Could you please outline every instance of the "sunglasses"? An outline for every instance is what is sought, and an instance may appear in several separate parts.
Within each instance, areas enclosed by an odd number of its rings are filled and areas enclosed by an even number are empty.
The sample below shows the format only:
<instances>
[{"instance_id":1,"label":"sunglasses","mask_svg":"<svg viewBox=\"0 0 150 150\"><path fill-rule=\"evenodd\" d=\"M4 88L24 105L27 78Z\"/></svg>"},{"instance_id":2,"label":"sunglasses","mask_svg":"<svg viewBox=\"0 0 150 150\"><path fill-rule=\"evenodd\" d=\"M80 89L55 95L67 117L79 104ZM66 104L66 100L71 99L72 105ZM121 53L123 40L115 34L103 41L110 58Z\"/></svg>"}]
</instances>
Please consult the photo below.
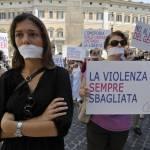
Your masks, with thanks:
<instances>
[{"instance_id":1,"label":"sunglasses","mask_svg":"<svg viewBox=\"0 0 150 150\"><path fill-rule=\"evenodd\" d=\"M24 107L24 113L25 119L31 118L33 116L32 111L33 107L35 104L35 102L32 96L33 95L29 95L27 98L26 105Z\"/></svg>"},{"instance_id":2,"label":"sunglasses","mask_svg":"<svg viewBox=\"0 0 150 150\"><path fill-rule=\"evenodd\" d=\"M125 40L117 41L119 40L113 40L108 44L111 45L113 47L119 46L117 45L120 44L122 46L126 46L127 45L127 41Z\"/></svg>"},{"instance_id":3,"label":"sunglasses","mask_svg":"<svg viewBox=\"0 0 150 150\"><path fill-rule=\"evenodd\" d=\"M99 55L99 52L93 52L92 55L97 56L95 55Z\"/></svg>"}]
</instances>

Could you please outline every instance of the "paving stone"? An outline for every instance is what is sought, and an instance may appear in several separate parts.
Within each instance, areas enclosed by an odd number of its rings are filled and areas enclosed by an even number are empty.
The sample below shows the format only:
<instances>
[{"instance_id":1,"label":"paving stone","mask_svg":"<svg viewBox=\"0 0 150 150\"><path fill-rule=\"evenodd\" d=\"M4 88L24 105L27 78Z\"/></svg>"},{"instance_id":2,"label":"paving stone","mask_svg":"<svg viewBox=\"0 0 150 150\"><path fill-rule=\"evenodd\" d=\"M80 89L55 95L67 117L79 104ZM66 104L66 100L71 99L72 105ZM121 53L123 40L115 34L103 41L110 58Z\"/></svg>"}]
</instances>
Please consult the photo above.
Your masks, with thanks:
<instances>
[{"instance_id":1,"label":"paving stone","mask_svg":"<svg viewBox=\"0 0 150 150\"><path fill-rule=\"evenodd\" d=\"M77 118L77 110L75 105L73 121L69 134L65 137L65 150L87 150L86 148L87 144L86 137L86 125L79 122ZM143 134L140 136L135 135L135 132L134 134L133 129L130 130L128 139L123 150L150 150L150 115L145 115L145 117L142 121L141 129ZM73 143L75 144L72 144Z\"/></svg>"},{"instance_id":2,"label":"paving stone","mask_svg":"<svg viewBox=\"0 0 150 150\"><path fill-rule=\"evenodd\" d=\"M65 150L87 150L86 147L87 147L86 134L86 125L79 122L77 118L77 111L76 106L74 110L74 115L72 124L68 134L65 138ZM145 115L145 118L143 119L141 127L142 131L143 134L140 136L135 135L135 132L134 134L133 129L130 130L128 139L123 150L150 150L150 115Z\"/></svg>"}]
</instances>

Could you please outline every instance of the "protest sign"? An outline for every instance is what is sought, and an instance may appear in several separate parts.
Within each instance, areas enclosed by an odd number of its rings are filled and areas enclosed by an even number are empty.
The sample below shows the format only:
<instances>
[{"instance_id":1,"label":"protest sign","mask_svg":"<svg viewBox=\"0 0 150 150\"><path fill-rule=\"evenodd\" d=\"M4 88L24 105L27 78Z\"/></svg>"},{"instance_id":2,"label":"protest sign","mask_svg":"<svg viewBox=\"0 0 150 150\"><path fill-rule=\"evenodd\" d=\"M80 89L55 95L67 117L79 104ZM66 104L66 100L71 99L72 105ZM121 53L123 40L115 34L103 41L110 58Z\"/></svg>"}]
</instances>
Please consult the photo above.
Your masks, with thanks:
<instances>
[{"instance_id":1,"label":"protest sign","mask_svg":"<svg viewBox=\"0 0 150 150\"><path fill-rule=\"evenodd\" d=\"M87 77L86 75L87 82L87 86L89 89L90 95L89 93L87 108L87 113L90 114L150 114L150 68L149 70L150 62L148 61L138 61L140 62L134 61L119 61L121 62L113 61L104 61L98 62L94 61L94 62L89 61L87 65Z\"/></svg>"},{"instance_id":2,"label":"protest sign","mask_svg":"<svg viewBox=\"0 0 150 150\"><path fill-rule=\"evenodd\" d=\"M8 55L8 40L7 33L0 33L0 50L2 50L7 57Z\"/></svg>"},{"instance_id":3,"label":"protest sign","mask_svg":"<svg viewBox=\"0 0 150 150\"><path fill-rule=\"evenodd\" d=\"M86 53L85 55L85 51L82 47L78 47L72 46L73 47L69 46L67 49L67 59L71 60L75 60L82 61L84 60Z\"/></svg>"},{"instance_id":4,"label":"protest sign","mask_svg":"<svg viewBox=\"0 0 150 150\"><path fill-rule=\"evenodd\" d=\"M150 51L150 25L142 23L143 22L137 22L134 33L133 33L131 45L139 49L147 51Z\"/></svg>"},{"instance_id":5,"label":"protest sign","mask_svg":"<svg viewBox=\"0 0 150 150\"><path fill-rule=\"evenodd\" d=\"M53 58L54 62L57 66L64 67L64 62L62 56L63 55L54 55Z\"/></svg>"},{"instance_id":6,"label":"protest sign","mask_svg":"<svg viewBox=\"0 0 150 150\"><path fill-rule=\"evenodd\" d=\"M83 47L87 49L98 48L102 48L103 50L104 46L104 43L106 36L110 34L111 32L110 30L98 29L97 30L91 29L87 29L83 30L83 40L82 47Z\"/></svg>"}]
</instances>

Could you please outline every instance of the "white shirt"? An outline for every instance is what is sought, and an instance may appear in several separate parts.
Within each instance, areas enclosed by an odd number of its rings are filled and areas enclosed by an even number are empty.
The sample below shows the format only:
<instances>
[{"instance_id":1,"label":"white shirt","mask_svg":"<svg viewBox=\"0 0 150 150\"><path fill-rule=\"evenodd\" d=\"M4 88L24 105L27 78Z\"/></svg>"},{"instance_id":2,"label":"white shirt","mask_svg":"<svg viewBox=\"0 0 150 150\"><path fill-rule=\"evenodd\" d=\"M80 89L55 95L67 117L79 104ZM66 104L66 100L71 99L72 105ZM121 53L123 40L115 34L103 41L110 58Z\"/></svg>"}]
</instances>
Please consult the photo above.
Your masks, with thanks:
<instances>
[{"instance_id":1,"label":"white shirt","mask_svg":"<svg viewBox=\"0 0 150 150\"><path fill-rule=\"evenodd\" d=\"M73 76L72 90L73 100L75 100L79 101L81 98L79 95L80 86L81 82L81 74L80 67L76 68L73 68L72 74Z\"/></svg>"}]
</instances>

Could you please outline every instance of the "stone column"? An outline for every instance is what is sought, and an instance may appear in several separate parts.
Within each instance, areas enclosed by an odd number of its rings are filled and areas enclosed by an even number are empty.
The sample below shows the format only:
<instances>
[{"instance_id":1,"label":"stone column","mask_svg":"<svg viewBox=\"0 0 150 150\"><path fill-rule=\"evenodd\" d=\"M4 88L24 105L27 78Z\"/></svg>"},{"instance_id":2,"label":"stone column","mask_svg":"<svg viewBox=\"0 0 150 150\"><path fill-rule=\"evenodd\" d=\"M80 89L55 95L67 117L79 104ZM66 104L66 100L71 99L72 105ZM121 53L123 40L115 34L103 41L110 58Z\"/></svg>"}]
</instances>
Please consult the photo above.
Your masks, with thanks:
<instances>
[{"instance_id":1,"label":"stone column","mask_svg":"<svg viewBox=\"0 0 150 150\"><path fill-rule=\"evenodd\" d=\"M104 15L103 28L105 29L109 29L108 16L108 10L106 9L104 9Z\"/></svg>"},{"instance_id":2,"label":"stone column","mask_svg":"<svg viewBox=\"0 0 150 150\"><path fill-rule=\"evenodd\" d=\"M83 23L84 19L83 21L83 16L82 12L81 5L82 0L67 0L67 6L65 16L65 36L66 34L65 41L65 45L77 45L77 46L81 44L82 39Z\"/></svg>"},{"instance_id":3,"label":"stone column","mask_svg":"<svg viewBox=\"0 0 150 150\"><path fill-rule=\"evenodd\" d=\"M35 7L33 11L33 13L37 18L38 16L38 9Z\"/></svg>"},{"instance_id":4,"label":"stone column","mask_svg":"<svg viewBox=\"0 0 150 150\"><path fill-rule=\"evenodd\" d=\"M122 24L124 24L125 20L124 21L125 17L125 13L121 13L122 17Z\"/></svg>"}]
</instances>

